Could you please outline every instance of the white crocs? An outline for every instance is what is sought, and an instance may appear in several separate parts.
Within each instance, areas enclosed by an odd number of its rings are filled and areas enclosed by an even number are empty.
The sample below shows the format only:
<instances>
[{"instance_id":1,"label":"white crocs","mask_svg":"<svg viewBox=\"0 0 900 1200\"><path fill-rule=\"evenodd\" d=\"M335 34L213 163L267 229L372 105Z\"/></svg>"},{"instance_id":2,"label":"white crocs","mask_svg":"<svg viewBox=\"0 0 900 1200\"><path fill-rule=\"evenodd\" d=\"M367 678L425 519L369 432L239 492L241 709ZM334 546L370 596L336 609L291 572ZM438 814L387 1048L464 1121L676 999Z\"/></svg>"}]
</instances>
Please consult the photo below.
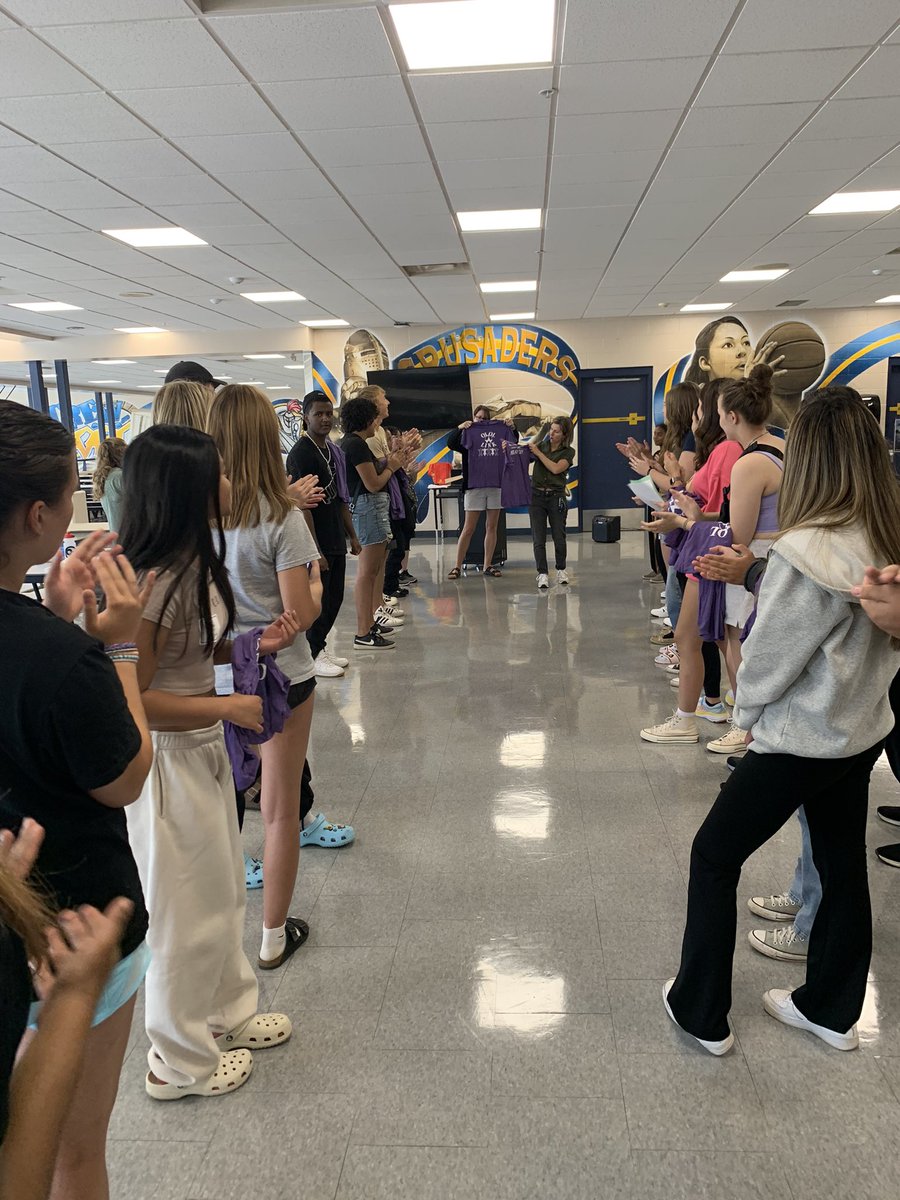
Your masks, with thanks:
<instances>
[{"instance_id":1,"label":"white crocs","mask_svg":"<svg viewBox=\"0 0 900 1200\"><path fill-rule=\"evenodd\" d=\"M258 1013L239 1026L217 1038L217 1044L230 1050L242 1049L253 1050L261 1050L285 1043L290 1039L292 1032L292 1023L287 1015L279 1013Z\"/></svg>"},{"instance_id":2,"label":"white crocs","mask_svg":"<svg viewBox=\"0 0 900 1200\"><path fill-rule=\"evenodd\" d=\"M252 1056L248 1049L237 1049L220 1054L219 1067L209 1078L191 1084L182 1086L163 1082L153 1083L148 1072L145 1083L146 1093L153 1099L165 1101L178 1100L189 1096L212 1097L225 1095L238 1089L249 1079L252 1069Z\"/></svg>"}]
</instances>

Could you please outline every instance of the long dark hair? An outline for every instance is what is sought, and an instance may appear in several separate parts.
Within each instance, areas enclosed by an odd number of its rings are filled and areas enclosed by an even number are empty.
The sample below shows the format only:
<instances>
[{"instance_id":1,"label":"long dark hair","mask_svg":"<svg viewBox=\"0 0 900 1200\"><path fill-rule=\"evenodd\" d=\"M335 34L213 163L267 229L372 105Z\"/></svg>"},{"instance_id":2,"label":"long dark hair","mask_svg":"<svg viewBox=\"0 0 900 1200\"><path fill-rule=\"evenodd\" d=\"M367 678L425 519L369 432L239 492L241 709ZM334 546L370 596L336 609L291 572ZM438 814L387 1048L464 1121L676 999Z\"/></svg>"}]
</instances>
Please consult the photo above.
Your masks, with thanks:
<instances>
[{"instance_id":1,"label":"long dark hair","mask_svg":"<svg viewBox=\"0 0 900 1200\"><path fill-rule=\"evenodd\" d=\"M718 328L724 324L732 324L737 326L745 332L749 333L742 320L735 316L726 315L715 319L702 328L695 340L695 350L684 373L682 381L700 385L710 378L708 372L704 372L700 366L700 358L708 359L711 342Z\"/></svg>"},{"instance_id":2,"label":"long dark hair","mask_svg":"<svg viewBox=\"0 0 900 1200\"><path fill-rule=\"evenodd\" d=\"M666 419L665 432L661 446L663 453L670 452L677 456L681 455L687 435L691 432L693 417L699 405L700 390L696 384L683 382L673 386L665 395L665 407Z\"/></svg>"},{"instance_id":3,"label":"long dark hair","mask_svg":"<svg viewBox=\"0 0 900 1200\"><path fill-rule=\"evenodd\" d=\"M700 390L700 420L695 434L696 452L696 464L695 469L699 469L709 458L713 450L726 437L720 423L718 409L718 398L727 381L723 379L711 379Z\"/></svg>"},{"instance_id":4,"label":"long dark hair","mask_svg":"<svg viewBox=\"0 0 900 1200\"><path fill-rule=\"evenodd\" d=\"M4 399L0 404L0 544L5 529L17 509L43 500L48 506L57 504L71 483L71 467L74 444L74 437L62 424L28 407ZM0 563L5 558L0 548Z\"/></svg>"},{"instance_id":5,"label":"long dark hair","mask_svg":"<svg viewBox=\"0 0 900 1200\"><path fill-rule=\"evenodd\" d=\"M213 438L188 426L154 425L131 442L123 467L123 518L120 540L135 571L172 571L173 578L164 597L163 613L190 569L197 568L197 605L207 655L226 639L235 622L235 604L225 565L225 542L219 496L221 462ZM216 586L227 612L227 626L216 641L210 604L210 584Z\"/></svg>"},{"instance_id":6,"label":"long dark hair","mask_svg":"<svg viewBox=\"0 0 900 1200\"><path fill-rule=\"evenodd\" d=\"M728 379L722 381L719 398L724 411L736 413L749 425L755 427L766 425L771 417L773 407L772 382L774 371L767 363L758 363L752 367L748 377L740 380Z\"/></svg>"}]
</instances>

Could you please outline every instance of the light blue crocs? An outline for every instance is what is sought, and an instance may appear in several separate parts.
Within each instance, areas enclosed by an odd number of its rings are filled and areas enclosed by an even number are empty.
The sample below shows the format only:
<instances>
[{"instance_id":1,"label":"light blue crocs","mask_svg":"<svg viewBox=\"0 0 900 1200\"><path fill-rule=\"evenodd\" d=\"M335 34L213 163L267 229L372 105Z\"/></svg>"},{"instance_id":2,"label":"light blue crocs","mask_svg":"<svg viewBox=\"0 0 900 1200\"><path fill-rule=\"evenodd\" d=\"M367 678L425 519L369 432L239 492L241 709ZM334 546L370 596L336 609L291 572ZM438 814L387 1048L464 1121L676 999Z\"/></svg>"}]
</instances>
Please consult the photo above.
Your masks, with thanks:
<instances>
[{"instance_id":1,"label":"light blue crocs","mask_svg":"<svg viewBox=\"0 0 900 1200\"><path fill-rule=\"evenodd\" d=\"M257 890L263 888L263 864L261 860L244 853L245 879L247 890Z\"/></svg>"},{"instance_id":2,"label":"light blue crocs","mask_svg":"<svg viewBox=\"0 0 900 1200\"><path fill-rule=\"evenodd\" d=\"M352 826L328 821L324 814L318 813L307 827L301 831L301 846L314 845L329 848L336 848L348 845L355 839L355 832Z\"/></svg>"}]
</instances>

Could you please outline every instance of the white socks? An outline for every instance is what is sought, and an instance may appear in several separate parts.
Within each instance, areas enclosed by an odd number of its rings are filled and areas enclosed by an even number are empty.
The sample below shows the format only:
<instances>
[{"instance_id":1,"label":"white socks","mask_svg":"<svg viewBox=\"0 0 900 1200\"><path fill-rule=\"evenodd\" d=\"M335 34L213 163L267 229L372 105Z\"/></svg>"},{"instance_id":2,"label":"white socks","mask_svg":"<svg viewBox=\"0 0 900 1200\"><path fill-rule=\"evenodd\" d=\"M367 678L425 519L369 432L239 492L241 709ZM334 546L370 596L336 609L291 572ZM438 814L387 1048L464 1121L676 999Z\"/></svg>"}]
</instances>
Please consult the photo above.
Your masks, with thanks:
<instances>
[{"instance_id":1,"label":"white socks","mask_svg":"<svg viewBox=\"0 0 900 1200\"><path fill-rule=\"evenodd\" d=\"M285 925L272 929L264 927L259 957L265 961L269 961L279 957L284 951L286 938Z\"/></svg>"},{"instance_id":2,"label":"white socks","mask_svg":"<svg viewBox=\"0 0 900 1200\"><path fill-rule=\"evenodd\" d=\"M695 712L690 712L677 708L677 716L681 719L693 719L695 715Z\"/></svg>"}]
</instances>

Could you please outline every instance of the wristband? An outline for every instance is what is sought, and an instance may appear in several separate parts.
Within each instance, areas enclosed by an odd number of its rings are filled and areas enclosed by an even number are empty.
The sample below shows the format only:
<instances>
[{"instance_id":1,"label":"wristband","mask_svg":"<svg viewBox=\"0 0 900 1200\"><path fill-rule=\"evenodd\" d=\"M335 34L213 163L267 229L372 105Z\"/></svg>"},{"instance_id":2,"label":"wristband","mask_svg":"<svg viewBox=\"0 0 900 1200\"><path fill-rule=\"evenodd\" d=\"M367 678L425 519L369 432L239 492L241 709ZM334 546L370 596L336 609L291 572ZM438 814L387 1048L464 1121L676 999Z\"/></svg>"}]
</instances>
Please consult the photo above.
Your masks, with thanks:
<instances>
[{"instance_id":1,"label":"wristband","mask_svg":"<svg viewBox=\"0 0 900 1200\"><path fill-rule=\"evenodd\" d=\"M107 644L104 647L104 652L110 654L121 651L128 652L137 652L137 645L133 642L125 642L121 643Z\"/></svg>"},{"instance_id":2,"label":"wristband","mask_svg":"<svg viewBox=\"0 0 900 1200\"><path fill-rule=\"evenodd\" d=\"M135 653L119 652L108 655L111 662L116 663L127 662L134 663L136 666L139 662L139 655Z\"/></svg>"}]
</instances>

